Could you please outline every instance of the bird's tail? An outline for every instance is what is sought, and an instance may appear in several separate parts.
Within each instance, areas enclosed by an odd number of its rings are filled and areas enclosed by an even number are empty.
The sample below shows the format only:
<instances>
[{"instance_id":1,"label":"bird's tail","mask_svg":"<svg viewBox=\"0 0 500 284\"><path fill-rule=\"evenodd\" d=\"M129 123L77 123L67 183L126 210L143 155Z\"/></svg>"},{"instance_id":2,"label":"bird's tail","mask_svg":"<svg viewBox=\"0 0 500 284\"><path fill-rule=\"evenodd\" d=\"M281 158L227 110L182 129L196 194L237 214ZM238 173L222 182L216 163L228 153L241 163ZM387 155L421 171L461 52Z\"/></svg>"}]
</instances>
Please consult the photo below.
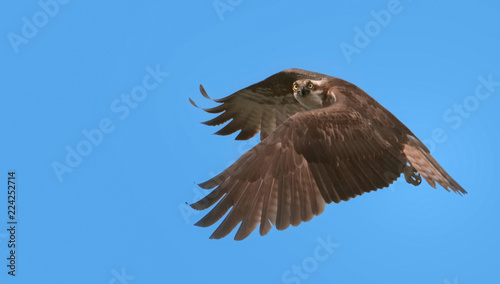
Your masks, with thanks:
<instances>
[{"instance_id":1,"label":"bird's tail","mask_svg":"<svg viewBox=\"0 0 500 284\"><path fill-rule=\"evenodd\" d=\"M404 146L403 151L412 167L434 188L436 188L436 182L448 191L450 189L459 194L466 194L467 192L448 174L430 154L429 150L423 145L423 143L413 136L409 135L409 142Z\"/></svg>"}]
</instances>

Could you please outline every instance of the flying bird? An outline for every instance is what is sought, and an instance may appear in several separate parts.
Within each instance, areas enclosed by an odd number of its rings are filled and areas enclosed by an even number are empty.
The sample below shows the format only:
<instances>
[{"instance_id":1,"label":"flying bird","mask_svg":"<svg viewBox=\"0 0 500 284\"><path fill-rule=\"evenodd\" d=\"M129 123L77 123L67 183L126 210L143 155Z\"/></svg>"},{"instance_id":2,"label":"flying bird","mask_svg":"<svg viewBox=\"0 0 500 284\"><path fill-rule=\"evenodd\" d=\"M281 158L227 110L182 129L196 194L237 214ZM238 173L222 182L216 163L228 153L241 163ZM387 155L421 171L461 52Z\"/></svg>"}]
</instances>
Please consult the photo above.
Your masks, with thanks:
<instances>
[{"instance_id":1,"label":"flying bird","mask_svg":"<svg viewBox=\"0 0 500 284\"><path fill-rule=\"evenodd\" d=\"M201 95L220 104L212 108L203 109L209 113L219 115L203 124L215 126L231 121L215 134L227 135L240 131L235 140L247 140L259 133L261 142L244 154L233 164L213 178L198 185L205 190L213 189L208 195L190 206L197 210L204 210L216 204L196 225L203 227L209 227L226 215L224 219L210 238L218 239L226 236L240 223L234 240L243 240L259 225L260 235L266 235L273 226L280 230L306 222L323 212L326 204L345 201L368 192L387 187L403 173L407 182L417 187L423 179L435 189L437 183L448 191L464 194L468 193L437 163L423 143L401 122L391 113L356 85L335 77L299 69L287 69L221 99L211 99L200 84ZM190 103L197 107L191 98Z\"/></svg>"}]
</instances>

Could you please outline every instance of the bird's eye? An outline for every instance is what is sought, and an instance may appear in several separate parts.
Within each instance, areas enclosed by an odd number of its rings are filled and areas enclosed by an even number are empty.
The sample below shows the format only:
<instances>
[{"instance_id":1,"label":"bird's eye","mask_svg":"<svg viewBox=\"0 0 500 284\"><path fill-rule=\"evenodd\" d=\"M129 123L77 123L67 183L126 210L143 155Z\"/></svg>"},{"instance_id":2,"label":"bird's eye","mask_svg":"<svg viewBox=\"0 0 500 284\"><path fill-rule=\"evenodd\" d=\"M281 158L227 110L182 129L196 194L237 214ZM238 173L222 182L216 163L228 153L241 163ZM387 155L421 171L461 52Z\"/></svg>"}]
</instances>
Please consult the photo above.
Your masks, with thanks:
<instances>
[{"instance_id":1,"label":"bird's eye","mask_svg":"<svg viewBox=\"0 0 500 284\"><path fill-rule=\"evenodd\" d=\"M308 86L309 89L312 89L314 85L311 83L309 83Z\"/></svg>"},{"instance_id":2,"label":"bird's eye","mask_svg":"<svg viewBox=\"0 0 500 284\"><path fill-rule=\"evenodd\" d=\"M293 90L296 90L294 91L298 90L298 86L295 82L293 85Z\"/></svg>"}]
</instances>

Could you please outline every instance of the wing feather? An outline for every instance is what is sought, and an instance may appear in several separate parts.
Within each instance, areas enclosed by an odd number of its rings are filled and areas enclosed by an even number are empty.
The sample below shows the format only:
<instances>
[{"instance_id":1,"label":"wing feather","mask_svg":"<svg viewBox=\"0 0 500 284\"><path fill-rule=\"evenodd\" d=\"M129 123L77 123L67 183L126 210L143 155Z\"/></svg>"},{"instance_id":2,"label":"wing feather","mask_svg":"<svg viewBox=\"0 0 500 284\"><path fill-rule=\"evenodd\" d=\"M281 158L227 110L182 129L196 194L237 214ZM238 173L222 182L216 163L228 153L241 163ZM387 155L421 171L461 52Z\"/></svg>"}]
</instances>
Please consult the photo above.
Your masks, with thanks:
<instances>
[{"instance_id":1,"label":"wing feather","mask_svg":"<svg viewBox=\"0 0 500 284\"><path fill-rule=\"evenodd\" d=\"M436 188L436 183L440 185L448 191L450 189L459 194L465 194L467 193L439 164L430 154L427 149L422 148L422 143L412 136L409 136L409 141L404 148L404 152L408 158L409 162L427 182L434 188Z\"/></svg>"},{"instance_id":2,"label":"wing feather","mask_svg":"<svg viewBox=\"0 0 500 284\"><path fill-rule=\"evenodd\" d=\"M212 99L207 93L203 86L200 84L200 92L205 98L221 104L211 108L204 108L203 110L209 113L223 113L218 116L203 123L212 126L216 126L231 120L227 126L215 133L218 135L228 135L240 130L242 130L235 140L246 140L261 132L261 141L269 136L277 127L293 114L308 110L293 97L292 84L297 80L306 78L317 79L332 77L323 74L297 69L287 69L271 76L262 81L240 90L226 97L219 99ZM191 99L189 99L194 106L198 107L196 103Z\"/></svg>"},{"instance_id":3,"label":"wing feather","mask_svg":"<svg viewBox=\"0 0 500 284\"><path fill-rule=\"evenodd\" d=\"M215 206L212 210L194 225L202 227L207 227L212 225L225 215L239 196L237 194L235 197L235 192L238 193L239 191L239 182L234 182L231 187L223 188L228 191L224 196ZM203 197L199 202L206 202L207 197ZM192 206L195 210L197 208Z\"/></svg>"},{"instance_id":4,"label":"wing feather","mask_svg":"<svg viewBox=\"0 0 500 284\"><path fill-rule=\"evenodd\" d=\"M369 126L360 115L351 115L352 110L337 109L323 113L307 112L296 114L278 126L277 130L269 137L247 152L220 175L202 185L218 186L214 191L228 192L207 216L200 220L199 225L204 226L214 223L216 218L221 218L231 208L224 220L215 231L212 238L223 238L240 223L235 239L240 240L245 238L260 224L260 235L266 235L274 225L280 230L311 220L314 216L322 213L327 203L344 201L367 192L387 186L391 181L379 176L381 171L398 172L402 160L393 153L402 153L402 145L378 142L375 128ZM214 203L214 199L222 196L222 192L217 192L204 198L209 199L203 206L193 204L196 209L203 208ZM389 147L398 149L388 151ZM373 168L381 168L377 172ZM236 189L234 181L238 181Z\"/></svg>"},{"instance_id":5,"label":"wing feather","mask_svg":"<svg viewBox=\"0 0 500 284\"><path fill-rule=\"evenodd\" d=\"M232 231L242 220L244 215L247 208L245 205L247 200L247 195L251 194L251 190L247 190L251 183L246 182L240 189L236 191L234 198L234 202L231 204L232 208L223 221L217 228L214 232L210 237L212 239L219 239L224 237Z\"/></svg>"},{"instance_id":6,"label":"wing feather","mask_svg":"<svg viewBox=\"0 0 500 284\"><path fill-rule=\"evenodd\" d=\"M253 190L252 197L248 200L251 204L248 208L242 223L237 232L235 236L235 240L242 240L249 236L252 231L257 227L260 221L262 210L263 199L264 195L260 193L263 187L264 179L259 182L255 182L259 184L258 185L257 189Z\"/></svg>"}]
</instances>

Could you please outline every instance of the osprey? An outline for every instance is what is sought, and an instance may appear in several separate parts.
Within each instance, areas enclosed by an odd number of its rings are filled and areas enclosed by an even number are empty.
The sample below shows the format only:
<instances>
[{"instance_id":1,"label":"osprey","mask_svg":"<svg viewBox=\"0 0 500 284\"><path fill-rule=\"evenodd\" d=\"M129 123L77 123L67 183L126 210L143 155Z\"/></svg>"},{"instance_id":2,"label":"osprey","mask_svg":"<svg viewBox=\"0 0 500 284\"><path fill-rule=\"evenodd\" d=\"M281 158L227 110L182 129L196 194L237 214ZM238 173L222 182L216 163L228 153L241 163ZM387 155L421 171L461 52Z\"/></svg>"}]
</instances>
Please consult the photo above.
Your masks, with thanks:
<instances>
[{"instance_id":1,"label":"osprey","mask_svg":"<svg viewBox=\"0 0 500 284\"><path fill-rule=\"evenodd\" d=\"M236 140L246 140L260 132L261 142L240 157L235 163L213 178L198 185L202 188L214 190L197 202L190 205L199 211L218 204L195 225L208 228L230 211L210 238L218 239L227 235L241 222L234 240L243 240L260 224L260 235L266 235L274 224L279 231L305 222L322 213L327 203L346 201L361 194L390 186L403 172L407 182L416 186L421 183L422 177L435 189L437 184L462 195L467 193L437 162L423 143L398 119L365 92L353 84L335 77L299 69L286 69L222 99L212 99L220 105L203 110L209 113L222 113L203 124L215 126L232 120L215 134L228 135L240 130ZM200 89L203 96L211 100L201 84ZM198 106L190 99L193 106Z\"/></svg>"}]
</instances>

